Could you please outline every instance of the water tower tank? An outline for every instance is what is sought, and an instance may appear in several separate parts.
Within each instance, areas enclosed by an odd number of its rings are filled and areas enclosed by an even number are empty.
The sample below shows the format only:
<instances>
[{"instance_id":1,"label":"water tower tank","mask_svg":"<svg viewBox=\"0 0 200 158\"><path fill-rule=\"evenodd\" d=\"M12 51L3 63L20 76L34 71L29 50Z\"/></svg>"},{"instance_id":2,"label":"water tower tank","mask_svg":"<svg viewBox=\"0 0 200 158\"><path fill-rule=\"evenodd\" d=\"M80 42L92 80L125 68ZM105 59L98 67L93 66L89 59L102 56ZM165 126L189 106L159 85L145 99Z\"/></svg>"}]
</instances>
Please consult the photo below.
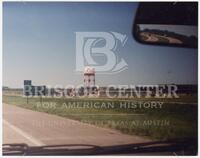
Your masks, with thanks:
<instances>
[{"instance_id":1,"label":"water tower tank","mask_svg":"<svg viewBox=\"0 0 200 158\"><path fill-rule=\"evenodd\" d=\"M84 73L84 86L87 87L94 87L95 85L95 69L91 67L87 66L86 68L85 66Z\"/></svg>"}]
</instances>

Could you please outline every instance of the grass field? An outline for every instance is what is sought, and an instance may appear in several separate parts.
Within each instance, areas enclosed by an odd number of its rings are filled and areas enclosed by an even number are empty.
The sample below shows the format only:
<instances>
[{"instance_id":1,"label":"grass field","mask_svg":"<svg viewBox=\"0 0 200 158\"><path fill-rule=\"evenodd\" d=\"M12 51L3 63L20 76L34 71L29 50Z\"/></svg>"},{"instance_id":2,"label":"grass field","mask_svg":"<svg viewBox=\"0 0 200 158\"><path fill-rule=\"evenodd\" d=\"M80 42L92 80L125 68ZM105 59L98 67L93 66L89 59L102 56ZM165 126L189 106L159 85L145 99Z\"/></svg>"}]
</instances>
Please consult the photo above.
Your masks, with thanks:
<instances>
[{"instance_id":1,"label":"grass field","mask_svg":"<svg viewBox=\"0 0 200 158\"><path fill-rule=\"evenodd\" d=\"M123 99L118 99L110 100L112 99L78 98L43 98L41 103L40 98L29 98L28 105L26 98L19 96L11 96L3 95L3 102L6 103L33 110L57 115L68 118L73 119L103 127L117 129L124 133L131 134L135 134L141 136L148 137L152 139L159 140L179 139L188 138L197 138L197 113L198 109L197 104L192 104L197 102L197 97L187 96L183 96L178 99L167 99L163 100L159 99L136 99L138 100L131 99L127 100ZM163 102L162 107L155 103L164 101Z\"/></svg>"}]
</instances>

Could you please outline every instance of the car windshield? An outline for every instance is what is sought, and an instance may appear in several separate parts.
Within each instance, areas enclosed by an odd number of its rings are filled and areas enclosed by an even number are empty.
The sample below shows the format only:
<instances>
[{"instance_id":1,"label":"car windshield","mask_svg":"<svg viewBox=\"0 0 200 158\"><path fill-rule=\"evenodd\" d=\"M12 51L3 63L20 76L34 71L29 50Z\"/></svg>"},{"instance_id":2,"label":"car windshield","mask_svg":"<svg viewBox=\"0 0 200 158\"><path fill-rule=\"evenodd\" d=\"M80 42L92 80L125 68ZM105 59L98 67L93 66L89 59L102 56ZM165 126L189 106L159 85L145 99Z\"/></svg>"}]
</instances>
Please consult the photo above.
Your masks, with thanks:
<instances>
[{"instance_id":1,"label":"car windshield","mask_svg":"<svg viewBox=\"0 0 200 158\"><path fill-rule=\"evenodd\" d=\"M111 2L17 2L3 2L3 9L3 122L3 153L13 155L66 155L109 154L164 155L179 155L183 154L193 155L197 154L197 107L198 97L197 93L198 77L198 49L190 48L148 45L139 43L134 39L132 31L138 6L136 2L117 3ZM147 35L153 41L153 36Z\"/></svg>"}]
</instances>

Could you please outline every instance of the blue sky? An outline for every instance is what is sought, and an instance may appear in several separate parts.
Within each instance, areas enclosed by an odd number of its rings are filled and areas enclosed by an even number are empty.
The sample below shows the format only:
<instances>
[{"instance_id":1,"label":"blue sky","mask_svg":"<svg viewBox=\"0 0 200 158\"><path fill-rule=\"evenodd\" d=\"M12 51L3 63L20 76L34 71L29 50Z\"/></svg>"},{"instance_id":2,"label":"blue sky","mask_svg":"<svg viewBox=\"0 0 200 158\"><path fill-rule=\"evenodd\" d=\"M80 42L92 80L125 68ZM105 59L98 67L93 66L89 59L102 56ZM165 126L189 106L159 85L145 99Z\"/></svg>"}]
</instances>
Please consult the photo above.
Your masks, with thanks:
<instances>
[{"instance_id":1,"label":"blue sky","mask_svg":"<svg viewBox=\"0 0 200 158\"><path fill-rule=\"evenodd\" d=\"M132 27L137 6L137 3L71 3L67 2L53 3L46 3L3 2L3 85L11 87L23 87L23 79L31 79L35 85L45 84L54 86L58 84L63 86L71 84L75 85L83 83L83 75L75 73L76 32L117 32L128 35L128 39L123 49L120 49L120 56L125 60L128 65L128 69L116 74L104 75L96 75L96 82L98 85L121 84L159 84L166 83L189 84L197 84L197 59L198 61L197 49L178 48L159 46L144 45L136 42L132 36Z\"/></svg>"}]
</instances>

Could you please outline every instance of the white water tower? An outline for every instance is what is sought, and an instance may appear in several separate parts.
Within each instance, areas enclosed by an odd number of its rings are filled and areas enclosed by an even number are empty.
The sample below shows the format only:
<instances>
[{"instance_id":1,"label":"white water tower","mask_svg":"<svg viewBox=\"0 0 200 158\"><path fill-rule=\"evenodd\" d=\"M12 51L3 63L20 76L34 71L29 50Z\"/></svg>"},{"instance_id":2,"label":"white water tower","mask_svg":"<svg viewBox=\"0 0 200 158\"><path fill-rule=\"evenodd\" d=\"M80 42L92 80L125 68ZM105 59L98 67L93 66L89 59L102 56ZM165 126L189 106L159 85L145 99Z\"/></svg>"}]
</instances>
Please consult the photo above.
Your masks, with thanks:
<instances>
[{"instance_id":1,"label":"white water tower","mask_svg":"<svg viewBox=\"0 0 200 158\"><path fill-rule=\"evenodd\" d=\"M87 66L86 68L85 66L84 73L84 87L86 88L90 88L95 87L95 69L91 67Z\"/></svg>"}]
</instances>

